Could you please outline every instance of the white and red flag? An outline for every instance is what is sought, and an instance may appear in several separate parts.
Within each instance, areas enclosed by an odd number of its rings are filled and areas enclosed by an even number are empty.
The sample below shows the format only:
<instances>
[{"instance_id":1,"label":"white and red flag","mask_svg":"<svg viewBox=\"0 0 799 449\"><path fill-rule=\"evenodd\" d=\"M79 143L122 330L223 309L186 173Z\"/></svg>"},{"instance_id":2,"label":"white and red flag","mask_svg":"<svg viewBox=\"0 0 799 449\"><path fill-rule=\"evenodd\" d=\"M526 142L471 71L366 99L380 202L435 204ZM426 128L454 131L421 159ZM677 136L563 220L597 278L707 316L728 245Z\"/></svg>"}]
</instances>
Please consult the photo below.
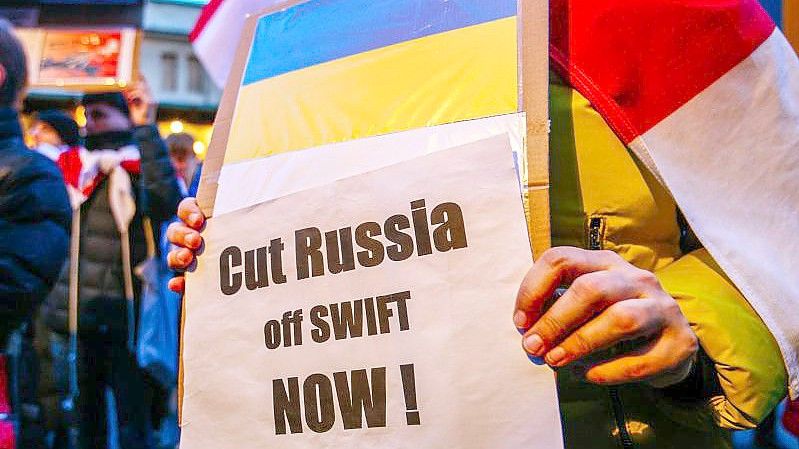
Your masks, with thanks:
<instances>
[{"instance_id":1,"label":"white and red flag","mask_svg":"<svg viewBox=\"0 0 799 449\"><path fill-rule=\"evenodd\" d=\"M799 283L796 271L799 266L799 61L793 49L756 0L706 0L684 1L656 0L551 0L551 63L567 82L587 97L616 133L672 193L695 233L771 330L782 352L789 373L791 396L799 397L799 312Z\"/></svg>"},{"instance_id":2,"label":"white and red flag","mask_svg":"<svg viewBox=\"0 0 799 449\"><path fill-rule=\"evenodd\" d=\"M211 0L203 9L193 29L188 36L197 56L216 85L223 88L234 61L235 51L238 45L243 27L247 16L286 0Z\"/></svg>"},{"instance_id":3,"label":"white and red flag","mask_svg":"<svg viewBox=\"0 0 799 449\"><path fill-rule=\"evenodd\" d=\"M768 326L780 346L790 378L791 396L799 397L799 284L796 272L799 262L799 61L793 49L756 0L550 0L550 58L552 66L569 84L586 96L620 138L669 190L699 238ZM199 56L219 86L225 84L246 15L281 2L274 0L213 0L205 9L191 37Z\"/></svg>"},{"instance_id":4,"label":"white and red flag","mask_svg":"<svg viewBox=\"0 0 799 449\"><path fill-rule=\"evenodd\" d=\"M71 147L61 153L55 162L61 170L73 207L77 207L89 198L97 187L106 179L111 178L115 184L131 185L127 174L139 175L140 171L140 154L137 147L130 145L116 150L101 150L91 151L79 146ZM129 180L123 181L123 176Z\"/></svg>"}]
</instances>

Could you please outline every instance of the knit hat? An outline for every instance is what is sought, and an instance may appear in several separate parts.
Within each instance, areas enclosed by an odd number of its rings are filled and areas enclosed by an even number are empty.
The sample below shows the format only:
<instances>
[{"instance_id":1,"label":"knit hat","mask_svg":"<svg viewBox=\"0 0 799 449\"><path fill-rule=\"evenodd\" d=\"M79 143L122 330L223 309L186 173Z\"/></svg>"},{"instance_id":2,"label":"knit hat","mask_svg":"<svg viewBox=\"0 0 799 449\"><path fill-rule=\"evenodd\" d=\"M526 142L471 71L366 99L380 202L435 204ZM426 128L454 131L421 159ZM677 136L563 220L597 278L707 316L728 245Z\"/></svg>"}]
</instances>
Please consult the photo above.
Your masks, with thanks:
<instances>
[{"instance_id":1,"label":"knit hat","mask_svg":"<svg viewBox=\"0 0 799 449\"><path fill-rule=\"evenodd\" d=\"M102 92L100 93L88 93L83 95L82 104L85 106L92 104L102 103L107 104L118 109L127 116L129 116L129 109L128 104L124 96L121 92Z\"/></svg>"},{"instance_id":2,"label":"knit hat","mask_svg":"<svg viewBox=\"0 0 799 449\"><path fill-rule=\"evenodd\" d=\"M79 129L77 124L74 119L64 112L57 110L48 110L37 113L36 120L46 123L54 129L65 144L71 147L79 144L80 138Z\"/></svg>"}]
</instances>

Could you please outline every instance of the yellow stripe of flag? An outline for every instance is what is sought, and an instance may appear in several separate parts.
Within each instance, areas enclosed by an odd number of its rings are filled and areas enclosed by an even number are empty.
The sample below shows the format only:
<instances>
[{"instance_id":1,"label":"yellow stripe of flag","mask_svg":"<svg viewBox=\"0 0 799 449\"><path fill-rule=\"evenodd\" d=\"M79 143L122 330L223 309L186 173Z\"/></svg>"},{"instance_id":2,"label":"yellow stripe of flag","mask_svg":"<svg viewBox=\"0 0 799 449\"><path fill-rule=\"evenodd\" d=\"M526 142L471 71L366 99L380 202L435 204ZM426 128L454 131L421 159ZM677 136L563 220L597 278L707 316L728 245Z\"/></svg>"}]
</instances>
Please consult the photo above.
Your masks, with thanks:
<instances>
[{"instance_id":1,"label":"yellow stripe of flag","mask_svg":"<svg viewBox=\"0 0 799 449\"><path fill-rule=\"evenodd\" d=\"M517 38L516 17L511 17L396 44L288 73L241 87L225 156L225 163L233 163L299 149L422 127L518 111Z\"/></svg>"}]
</instances>

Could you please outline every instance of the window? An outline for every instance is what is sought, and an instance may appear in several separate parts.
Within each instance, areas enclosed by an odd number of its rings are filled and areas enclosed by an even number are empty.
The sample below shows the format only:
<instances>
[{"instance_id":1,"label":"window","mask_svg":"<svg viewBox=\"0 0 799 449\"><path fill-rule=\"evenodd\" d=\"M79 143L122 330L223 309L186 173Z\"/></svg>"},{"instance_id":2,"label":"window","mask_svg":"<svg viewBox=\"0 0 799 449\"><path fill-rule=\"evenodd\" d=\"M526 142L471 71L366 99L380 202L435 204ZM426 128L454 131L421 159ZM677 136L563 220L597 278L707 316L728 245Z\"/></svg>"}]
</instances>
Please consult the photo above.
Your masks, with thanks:
<instances>
[{"instance_id":1,"label":"window","mask_svg":"<svg viewBox=\"0 0 799 449\"><path fill-rule=\"evenodd\" d=\"M178 59L176 53L163 53L161 56L162 75L161 82L162 89L166 91L171 91L173 92L177 90L178 68Z\"/></svg>"},{"instance_id":2,"label":"window","mask_svg":"<svg viewBox=\"0 0 799 449\"><path fill-rule=\"evenodd\" d=\"M205 72L203 67L199 60L194 55L188 58L188 87L190 92L197 93L205 93Z\"/></svg>"}]
</instances>

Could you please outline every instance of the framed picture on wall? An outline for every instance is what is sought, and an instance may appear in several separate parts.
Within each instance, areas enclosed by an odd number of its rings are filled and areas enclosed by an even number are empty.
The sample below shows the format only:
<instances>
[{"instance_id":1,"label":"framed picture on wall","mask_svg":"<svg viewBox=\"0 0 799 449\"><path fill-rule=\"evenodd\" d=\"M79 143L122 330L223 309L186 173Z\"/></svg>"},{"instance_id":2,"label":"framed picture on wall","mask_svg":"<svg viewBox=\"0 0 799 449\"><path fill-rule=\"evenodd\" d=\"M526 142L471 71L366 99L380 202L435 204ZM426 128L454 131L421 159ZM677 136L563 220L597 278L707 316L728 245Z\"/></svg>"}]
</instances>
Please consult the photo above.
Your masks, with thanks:
<instances>
[{"instance_id":1,"label":"framed picture on wall","mask_svg":"<svg viewBox=\"0 0 799 449\"><path fill-rule=\"evenodd\" d=\"M136 30L132 28L78 29L53 29L30 28L16 30L26 49L29 61L29 82L32 87L45 87L74 88L83 90L124 88L134 77L138 40Z\"/></svg>"}]
</instances>

